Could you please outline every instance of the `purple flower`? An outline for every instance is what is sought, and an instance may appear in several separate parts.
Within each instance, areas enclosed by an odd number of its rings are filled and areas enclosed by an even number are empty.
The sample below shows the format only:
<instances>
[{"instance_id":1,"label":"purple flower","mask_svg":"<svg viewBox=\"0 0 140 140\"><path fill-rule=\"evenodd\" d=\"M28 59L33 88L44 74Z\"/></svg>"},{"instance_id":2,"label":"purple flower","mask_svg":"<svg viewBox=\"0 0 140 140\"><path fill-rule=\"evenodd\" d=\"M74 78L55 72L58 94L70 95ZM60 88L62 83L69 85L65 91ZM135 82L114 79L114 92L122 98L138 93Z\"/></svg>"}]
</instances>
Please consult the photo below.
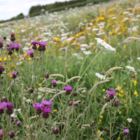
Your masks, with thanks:
<instances>
[{"instance_id":1,"label":"purple flower","mask_svg":"<svg viewBox=\"0 0 140 140\"><path fill-rule=\"evenodd\" d=\"M0 48L4 47L3 46L3 40L0 40Z\"/></svg>"},{"instance_id":2,"label":"purple flower","mask_svg":"<svg viewBox=\"0 0 140 140\"><path fill-rule=\"evenodd\" d=\"M74 89L72 87L68 85L69 86L67 86L63 88L67 91L72 91Z\"/></svg>"},{"instance_id":3,"label":"purple flower","mask_svg":"<svg viewBox=\"0 0 140 140\"><path fill-rule=\"evenodd\" d=\"M20 126L21 121L17 121L17 125Z\"/></svg>"},{"instance_id":4,"label":"purple flower","mask_svg":"<svg viewBox=\"0 0 140 140\"><path fill-rule=\"evenodd\" d=\"M125 134L126 136L129 132L129 129L123 129L124 136Z\"/></svg>"},{"instance_id":5,"label":"purple flower","mask_svg":"<svg viewBox=\"0 0 140 140\"><path fill-rule=\"evenodd\" d=\"M3 137L3 131L4 130L0 129L0 137Z\"/></svg>"},{"instance_id":6,"label":"purple flower","mask_svg":"<svg viewBox=\"0 0 140 140\"><path fill-rule=\"evenodd\" d=\"M16 51L19 51L19 47L22 45L19 44L14 44L13 47Z\"/></svg>"},{"instance_id":7,"label":"purple flower","mask_svg":"<svg viewBox=\"0 0 140 140\"><path fill-rule=\"evenodd\" d=\"M13 43L9 43L8 45L9 47L13 47Z\"/></svg>"},{"instance_id":8,"label":"purple flower","mask_svg":"<svg viewBox=\"0 0 140 140\"><path fill-rule=\"evenodd\" d=\"M0 66L0 74L2 74L5 69L3 66Z\"/></svg>"},{"instance_id":9,"label":"purple flower","mask_svg":"<svg viewBox=\"0 0 140 140\"><path fill-rule=\"evenodd\" d=\"M51 113L51 108L45 108L45 106L42 110L43 113L46 114Z\"/></svg>"},{"instance_id":10,"label":"purple flower","mask_svg":"<svg viewBox=\"0 0 140 140\"><path fill-rule=\"evenodd\" d=\"M39 44L39 42L37 41L31 41L31 44L34 45Z\"/></svg>"},{"instance_id":11,"label":"purple flower","mask_svg":"<svg viewBox=\"0 0 140 140\"><path fill-rule=\"evenodd\" d=\"M7 103L6 102L2 102L1 104L0 102L0 110L4 110L7 106Z\"/></svg>"},{"instance_id":12,"label":"purple flower","mask_svg":"<svg viewBox=\"0 0 140 140\"><path fill-rule=\"evenodd\" d=\"M16 71L15 72L11 72L11 74L15 80L17 74L19 73Z\"/></svg>"},{"instance_id":13,"label":"purple flower","mask_svg":"<svg viewBox=\"0 0 140 140\"><path fill-rule=\"evenodd\" d=\"M71 106L73 103L73 101L70 101L68 105Z\"/></svg>"},{"instance_id":14,"label":"purple flower","mask_svg":"<svg viewBox=\"0 0 140 140\"><path fill-rule=\"evenodd\" d=\"M39 45L42 46L46 47L46 42L41 41L40 43L39 41Z\"/></svg>"},{"instance_id":15,"label":"purple flower","mask_svg":"<svg viewBox=\"0 0 140 140\"><path fill-rule=\"evenodd\" d=\"M43 108L43 104L38 103L34 103L33 106L35 109L42 109Z\"/></svg>"},{"instance_id":16,"label":"purple flower","mask_svg":"<svg viewBox=\"0 0 140 140\"><path fill-rule=\"evenodd\" d=\"M10 51L11 49L11 47L7 47L7 49L5 50Z\"/></svg>"},{"instance_id":17,"label":"purple flower","mask_svg":"<svg viewBox=\"0 0 140 140\"><path fill-rule=\"evenodd\" d=\"M35 56L32 54L34 54L34 50L32 49L33 50L28 50L27 53L27 55L31 55L29 56L31 57Z\"/></svg>"},{"instance_id":18,"label":"purple flower","mask_svg":"<svg viewBox=\"0 0 140 140\"><path fill-rule=\"evenodd\" d=\"M11 33L11 37L14 37L16 35L13 33Z\"/></svg>"},{"instance_id":19,"label":"purple flower","mask_svg":"<svg viewBox=\"0 0 140 140\"><path fill-rule=\"evenodd\" d=\"M57 86L57 82L58 81L54 80L51 82L53 83L53 87L56 87Z\"/></svg>"},{"instance_id":20,"label":"purple flower","mask_svg":"<svg viewBox=\"0 0 140 140\"><path fill-rule=\"evenodd\" d=\"M115 91L113 90L106 90L106 93L109 95L114 95L115 93Z\"/></svg>"},{"instance_id":21,"label":"purple flower","mask_svg":"<svg viewBox=\"0 0 140 140\"><path fill-rule=\"evenodd\" d=\"M42 100L41 104L42 104L46 107L52 107L50 106L54 103L51 101Z\"/></svg>"},{"instance_id":22,"label":"purple flower","mask_svg":"<svg viewBox=\"0 0 140 140\"><path fill-rule=\"evenodd\" d=\"M12 75L15 76L19 73L16 71L15 72L11 72Z\"/></svg>"},{"instance_id":23,"label":"purple flower","mask_svg":"<svg viewBox=\"0 0 140 140\"><path fill-rule=\"evenodd\" d=\"M66 89L66 94L69 95L73 89L72 87L68 85L69 86L64 87L65 91Z\"/></svg>"},{"instance_id":24,"label":"purple flower","mask_svg":"<svg viewBox=\"0 0 140 140\"><path fill-rule=\"evenodd\" d=\"M11 108L15 107L14 106L12 102L8 102L7 104L7 108L11 109Z\"/></svg>"},{"instance_id":25,"label":"purple flower","mask_svg":"<svg viewBox=\"0 0 140 140\"><path fill-rule=\"evenodd\" d=\"M32 49L33 50L28 50L27 53L27 55L31 55L34 54L34 50Z\"/></svg>"},{"instance_id":26,"label":"purple flower","mask_svg":"<svg viewBox=\"0 0 140 140\"><path fill-rule=\"evenodd\" d=\"M80 102L76 102L75 105L77 106L79 103Z\"/></svg>"},{"instance_id":27,"label":"purple flower","mask_svg":"<svg viewBox=\"0 0 140 140\"><path fill-rule=\"evenodd\" d=\"M120 100L118 99L116 99L115 102L120 102Z\"/></svg>"}]
</instances>

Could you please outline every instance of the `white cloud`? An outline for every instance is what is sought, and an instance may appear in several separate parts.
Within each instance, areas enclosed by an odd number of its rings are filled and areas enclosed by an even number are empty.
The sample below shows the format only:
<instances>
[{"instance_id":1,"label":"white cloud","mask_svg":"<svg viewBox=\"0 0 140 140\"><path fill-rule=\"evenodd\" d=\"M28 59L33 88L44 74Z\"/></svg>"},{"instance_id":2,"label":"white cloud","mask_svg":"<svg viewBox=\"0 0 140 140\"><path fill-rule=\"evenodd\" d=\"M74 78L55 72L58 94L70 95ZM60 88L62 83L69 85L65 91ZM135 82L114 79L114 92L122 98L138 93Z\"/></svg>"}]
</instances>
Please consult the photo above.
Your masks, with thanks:
<instances>
[{"instance_id":1,"label":"white cloud","mask_svg":"<svg viewBox=\"0 0 140 140\"><path fill-rule=\"evenodd\" d=\"M0 20L10 19L10 18L15 16L19 14L19 13L23 13L23 14L27 15L31 6L38 5L38 4L43 5L56 2L56 1L59 2L66 1L64 0L25 0L21 1L17 0L0 0Z\"/></svg>"}]
</instances>

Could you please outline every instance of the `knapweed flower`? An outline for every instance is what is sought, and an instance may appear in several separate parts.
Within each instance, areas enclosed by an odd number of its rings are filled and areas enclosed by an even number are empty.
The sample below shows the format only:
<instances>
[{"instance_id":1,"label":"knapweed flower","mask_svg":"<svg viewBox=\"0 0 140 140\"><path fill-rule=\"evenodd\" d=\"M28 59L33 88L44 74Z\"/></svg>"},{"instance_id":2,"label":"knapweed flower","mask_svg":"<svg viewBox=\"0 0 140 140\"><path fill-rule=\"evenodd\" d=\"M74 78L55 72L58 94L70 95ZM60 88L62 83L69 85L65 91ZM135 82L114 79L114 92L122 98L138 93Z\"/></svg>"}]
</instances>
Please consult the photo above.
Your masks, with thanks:
<instances>
[{"instance_id":1,"label":"knapweed flower","mask_svg":"<svg viewBox=\"0 0 140 140\"><path fill-rule=\"evenodd\" d=\"M43 115L42 114L43 118L48 118L49 117L49 113L51 113L51 108L47 108L45 107L42 109Z\"/></svg>"},{"instance_id":2,"label":"knapweed flower","mask_svg":"<svg viewBox=\"0 0 140 140\"><path fill-rule=\"evenodd\" d=\"M45 78L49 78L49 76L48 71L45 75Z\"/></svg>"},{"instance_id":3,"label":"knapweed flower","mask_svg":"<svg viewBox=\"0 0 140 140\"><path fill-rule=\"evenodd\" d=\"M3 46L3 40L0 40L0 48L4 47Z\"/></svg>"},{"instance_id":4,"label":"knapweed flower","mask_svg":"<svg viewBox=\"0 0 140 140\"><path fill-rule=\"evenodd\" d=\"M52 129L52 130L54 134L58 134L58 132L59 132L57 127L53 128Z\"/></svg>"},{"instance_id":5,"label":"knapweed flower","mask_svg":"<svg viewBox=\"0 0 140 140\"><path fill-rule=\"evenodd\" d=\"M32 57L34 56L34 50L32 49L33 50L28 50L27 53L28 56L29 54L31 58Z\"/></svg>"},{"instance_id":6,"label":"knapweed flower","mask_svg":"<svg viewBox=\"0 0 140 140\"><path fill-rule=\"evenodd\" d=\"M73 96L77 96L77 92L73 92L73 94L72 92Z\"/></svg>"},{"instance_id":7,"label":"knapweed flower","mask_svg":"<svg viewBox=\"0 0 140 140\"><path fill-rule=\"evenodd\" d=\"M68 105L71 106L73 103L73 101L70 101Z\"/></svg>"},{"instance_id":8,"label":"knapweed flower","mask_svg":"<svg viewBox=\"0 0 140 140\"><path fill-rule=\"evenodd\" d=\"M32 49L36 50L37 48L37 46L36 45L40 43L37 41L32 41L31 44L33 45L32 48Z\"/></svg>"},{"instance_id":9,"label":"knapweed flower","mask_svg":"<svg viewBox=\"0 0 140 140\"><path fill-rule=\"evenodd\" d=\"M68 85L69 86L64 87L65 91L66 89L66 94L69 95L73 89L72 87Z\"/></svg>"},{"instance_id":10,"label":"knapweed flower","mask_svg":"<svg viewBox=\"0 0 140 140\"><path fill-rule=\"evenodd\" d=\"M0 138L4 137L3 136L3 131L4 130L0 129Z\"/></svg>"},{"instance_id":11,"label":"knapweed flower","mask_svg":"<svg viewBox=\"0 0 140 140\"><path fill-rule=\"evenodd\" d=\"M110 97L110 99L113 99L115 94L115 91L113 90L106 90L106 92Z\"/></svg>"},{"instance_id":12,"label":"knapweed flower","mask_svg":"<svg viewBox=\"0 0 140 140\"><path fill-rule=\"evenodd\" d=\"M8 133L10 138L14 138L15 134L13 131L9 131L9 133Z\"/></svg>"},{"instance_id":13,"label":"knapweed flower","mask_svg":"<svg viewBox=\"0 0 140 140\"><path fill-rule=\"evenodd\" d=\"M52 81L53 87L56 87L57 85L57 81L55 80Z\"/></svg>"},{"instance_id":14,"label":"knapweed flower","mask_svg":"<svg viewBox=\"0 0 140 140\"><path fill-rule=\"evenodd\" d=\"M108 98L104 96L103 96L106 102L110 102L110 98Z\"/></svg>"},{"instance_id":15,"label":"knapweed flower","mask_svg":"<svg viewBox=\"0 0 140 140\"><path fill-rule=\"evenodd\" d=\"M15 79L17 74L19 73L16 71L15 72L11 72L12 77Z\"/></svg>"},{"instance_id":16,"label":"knapweed flower","mask_svg":"<svg viewBox=\"0 0 140 140\"><path fill-rule=\"evenodd\" d=\"M36 112L37 114L41 114L43 106L43 104L38 103L34 103L33 106L36 110Z\"/></svg>"},{"instance_id":17,"label":"knapweed flower","mask_svg":"<svg viewBox=\"0 0 140 140\"><path fill-rule=\"evenodd\" d=\"M14 106L12 102L8 102L7 104L7 108L10 109L14 107Z\"/></svg>"},{"instance_id":18,"label":"knapweed flower","mask_svg":"<svg viewBox=\"0 0 140 140\"><path fill-rule=\"evenodd\" d=\"M13 42L14 42L16 38L15 39L15 35L16 34L12 33L11 34L10 40Z\"/></svg>"},{"instance_id":19,"label":"knapweed flower","mask_svg":"<svg viewBox=\"0 0 140 140\"><path fill-rule=\"evenodd\" d=\"M125 134L126 136L129 132L129 129L123 129L124 136Z\"/></svg>"},{"instance_id":20,"label":"knapweed flower","mask_svg":"<svg viewBox=\"0 0 140 140\"><path fill-rule=\"evenodd\" d=\"M41 104L43 104L45 108L46 107L52 107L50 106L54 103L51 101L42 100Z\"/></svg>"},{"instance_id":21,"label":"knapweed flower","mask_svg":"<svg viewBox=\"0 0 140 140\"><path fill-rule=\"evenodd\" d=\"M0 114L3 114L4 113L4 109L7 107L7 103L6 102L2 102L1 104L0 102Z\"/></svg>"},{"instance_id":22,"label":"knapweed flower","mask_svg":"<svg viewBox=\"0 0 140 140\"><path fill-rule=\"evenodd\" d=\"M0 74L2 74L5 69L3 66L0 66Z\"/></svg>"},{"instance_id":23,"label":"knapweed flower","mask_svg":"<svg viewBox=\"0 0 140 140\"><path fill-rule=\"evenodd\" d=\"M43 41L39 42L39 45L38 50L41 51L45 51L46 47L46 42L41 42Z\"/></svg>"},{"instance_id":24,"label":"knapweed flower","mask_svg":"<svg viewBox=\"0 0 140 140\"><path fill-rule=\"evenodd\" d=\"M8 101L6 97L4 95L1 100L1 102L7 102Z\"/></svg>"},{"instance_id":25,"label":"knapweed flower","mask_svg":"<svg viewBox=\"0 0 140 140\"><path fill-rule=\"evenodd\" d=\"M20 126L21 121L17 121L17 126Z\"/></svg>"},{"instance_id":26,"label":"knapweed flower","mask_svg":"<svg viewBox=\"0 0 140 140\"><path fill-rule=\"evenodd\" d=\"M16 51L19 51L19 47L22 45L19 44L14 44L13 47Z\"/></svg>"},{"instance_id":27,"label":"knapweed flower","mask_svg":"<svg viewBox=\"0 0 140 140\"><path fill-rule=\"evenodd\" d=\"M119 105L120 100L118 99L116 99L114 103L114 106L116 107L120 106Z\"/></svg>"},{"instance_id":28,"label":"knapweed flower","mask_svg":"<svg viewBox=\"0 0 140 140\"><path fill-rule=\"evenodd\" d=\"M13 103L9 102L8 101L7 106L6 112L9 116L10 115L13 113L13 109L12 108L14 107Z\"/></svg>"}]
</instances>

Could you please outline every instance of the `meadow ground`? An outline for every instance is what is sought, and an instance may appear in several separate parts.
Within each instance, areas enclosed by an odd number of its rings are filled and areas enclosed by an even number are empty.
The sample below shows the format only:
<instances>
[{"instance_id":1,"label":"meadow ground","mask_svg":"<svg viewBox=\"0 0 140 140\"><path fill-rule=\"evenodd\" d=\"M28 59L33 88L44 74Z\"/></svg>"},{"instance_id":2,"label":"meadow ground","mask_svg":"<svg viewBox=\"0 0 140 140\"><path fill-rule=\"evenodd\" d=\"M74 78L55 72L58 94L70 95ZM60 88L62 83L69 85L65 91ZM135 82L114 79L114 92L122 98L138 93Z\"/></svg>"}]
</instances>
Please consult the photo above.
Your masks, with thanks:
<instances>
[{"instance_id":1,"label":"meadow ground","mask_svg":"<svg viewBox=\"0 0 140 140\"><path fill-rule=\"evenodd\" d=\"M0 112L1 116L0 125L0 139L31 140L119 140L140 140L140 120L139 116L140 100L139 76L140 70L140 50L139 46L140 34L140 1L122 1L113 2L96 5L88 5L84 7L65 10L66 11L57 12L0 25L0 83L1 95Z\"/></svg>"}]
</instances>

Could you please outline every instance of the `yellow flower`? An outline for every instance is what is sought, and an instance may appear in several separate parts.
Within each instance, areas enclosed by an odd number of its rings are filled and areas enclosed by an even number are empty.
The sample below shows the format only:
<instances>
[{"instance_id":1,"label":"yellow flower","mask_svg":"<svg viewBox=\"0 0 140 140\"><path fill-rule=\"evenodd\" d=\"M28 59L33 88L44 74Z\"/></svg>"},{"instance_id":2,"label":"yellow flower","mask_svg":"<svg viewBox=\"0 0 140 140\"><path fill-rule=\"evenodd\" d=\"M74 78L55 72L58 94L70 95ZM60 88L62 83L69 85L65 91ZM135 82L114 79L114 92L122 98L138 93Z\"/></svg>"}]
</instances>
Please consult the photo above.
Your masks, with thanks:
<instances>
[{"instance_id":1,"label":"yellow flower","mask_svg":"<svg viewBox=\"0 0 140 140\"><path fill-rule=\"evenodd\" d=\"M103 117L104 116L99 117L102 119Z\"/></svg>"},{"instance_id":2,"label":"yellow flower","mask_svg":"<svg viewBox=\"0 0 140 140\"><path fill-rule=\"evenodd\" d=\"M42 84L43 83L39 83L38 86L41 86Z\"/></svg>"},{"instance_id":3,"label":"yellow flower","mask_svg":"<svg viewBox=\"0 0 140 140\"><path fill-rule=\"evenodd\" d=\"M70 68L67 70L70 71Z\"/></svg>"},{"instance_id":4,"label":"yellow flower","mask_svg":"<svg viewBox=\"0 0 140 140\"><path fill-rule=\"evenodd\" d=\"M41 81L43 78L40 78Z\"/></svg>"},{"instance_id":5,"label":"yellow flower","mask_svg":"<svg viewBox=\"0 0 140 140\"><path fill-rule=\"evenodd\" d=\"M118 137L117 140L120 140L121 138L122 137Z\"/></svg>"},{"instance_id":6,"label":"yellow flower","mask_svg":"<svg viewBox=\"0 0 140 140\"><path fill-rule=\"evenodd\" d=\"M99 129L97 132L97 134L98 136L101 132Z\"/></svg>"},{"instance_id":7,"label":"yellow flower","mask_svg":"<svg viewBox=\"0 0 140 140\"><path fill-rule=\"evenodd\" d=\"M121 111L119 109L117 110L120 115L121 113Z\"/></svg>"},{"instance_id":8,"label":"yellow flower","mask_svg":"<svg viewBox=\"0 0 140 140\"><path fill-rule=\"evenodd\" d=\"M12 78L12 74L10 73L8 73L8 75L11 79Z\"/></svg>"},{"instance_id":9,"label":"yellow flower","mask_svg":"<svg viewBox=\"0 0 140 140\"><path fill-rule=\"evenodd\" d=\"M120 90L120 93L124 93L124 90Z\"/></svg>"},{"instance_id":10,"label":"yellow flower","mask_svg":"<svg viewBox=\"0 0 140 140\"><path fill-rule=\"evenodd\" d=\"M14 54L15 55L17 56L17 53L15 51Z\"/></svg>"},{"instance_id":11,"label":"yellow flower","mask_svg":"<svg viewBox=\"0 0 140 140\"><path fill-rule=\"evenodd\" d=\"M4 57L4 61L7 61L7 57Z\"/></svg>"},{"instance_id":12,"label":"yellow flower","mask_svg":"<svg viewBox=\"0 0 140 140\"><path fill-rule=\"evenodd\" d=\"M102 89L103 92L105 92L105 89Z\"/></svg>"},{"instance_id":13,"label":"yellow flower","mask_svg":"<svg viewBox=\"0 0 140 140\"><path fill-rule=\"evenodd\" d=\"M124 85L126 85L126 82L124 82Z\"/></svg>"},{"instance_id":14,"label":"yellow flower","mask_svg":"<svg viewBox=\"0 0 140 140\"><path fill-rule=\"evenodd\" d=\"M137 81L135 80L133 80L134 84L135 87L137 83Z\"/></svg>"},{"instance_id":15,"label":"yellow flower","mask_svg":"<svg viewBox=\"0 0 140 140\"><path fill-rule=\"evenodd\" d=\"M78 124L78 122L75 123Z\"/></svg>"},{"instance_id":16,"label":"yellow flower","mask_svg":"<svg viewBox=\"0 0 140 140\"><path fill-rule=\"evenodd\" d=\"M139 103L140 105L140 102Z\"/></svg>"},{"instance_id":17,"label":"yellow flower","mask_svg":"<svg viewBox=\"0 0 140 140\"><path fill-rule=\"evenodd\" d=\"M2 58L0 56L0 62L2 62Z\"/></svg>"},{"instance_id":18,"label":"yellow flower","mask_svg":"<svg viewBox=\"0 0 140 140\"><path fill-rule=\"evenodd\" d=\"M137 96L138 96L138 94L136 90L135 90L134 94Z\"/></svg>"},{"instance_id":19,"label":"yellow flower","mask_svg":"<svg viewBox=\"0 0 140 140\"><path fill-rule=\"evenodd\" d=\"M126 45L124 45L123 48L126 49Z\"/></svg>"}]
</instances>

